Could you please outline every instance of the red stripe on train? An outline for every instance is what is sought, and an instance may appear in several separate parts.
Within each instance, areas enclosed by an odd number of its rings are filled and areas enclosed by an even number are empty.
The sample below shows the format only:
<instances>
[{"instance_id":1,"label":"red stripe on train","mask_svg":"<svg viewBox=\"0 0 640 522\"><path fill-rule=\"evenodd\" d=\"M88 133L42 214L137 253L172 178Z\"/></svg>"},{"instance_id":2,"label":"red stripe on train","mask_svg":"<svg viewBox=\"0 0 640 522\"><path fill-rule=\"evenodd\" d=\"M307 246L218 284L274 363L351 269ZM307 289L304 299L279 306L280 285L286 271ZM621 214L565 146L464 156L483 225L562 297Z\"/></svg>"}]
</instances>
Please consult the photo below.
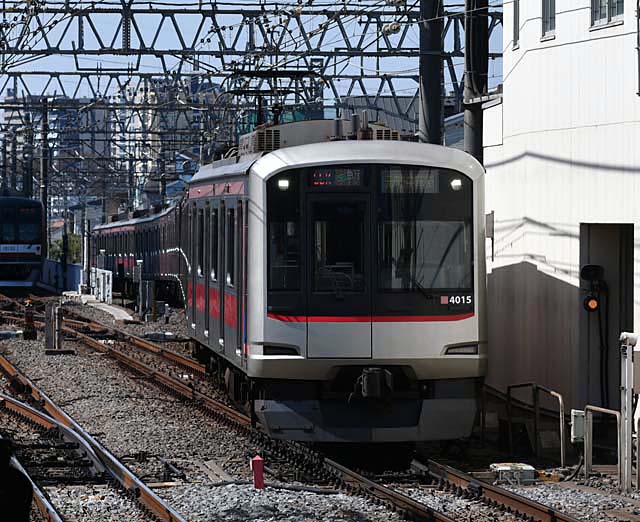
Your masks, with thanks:
<instances>
[{"instance_id":1,"label":"red stripe on train","mask_svg":"<svg viewBox=\"0 0 640 522\"><path fill-rule=\"evenodd\" d=\"M463 320L474 316L474 313L439 316L296 316L268 313L266 317L283 322L339 322L344 323L367 322L375 322L379 323L388 322L446 322Z\"/></svg>"}]
</instances>

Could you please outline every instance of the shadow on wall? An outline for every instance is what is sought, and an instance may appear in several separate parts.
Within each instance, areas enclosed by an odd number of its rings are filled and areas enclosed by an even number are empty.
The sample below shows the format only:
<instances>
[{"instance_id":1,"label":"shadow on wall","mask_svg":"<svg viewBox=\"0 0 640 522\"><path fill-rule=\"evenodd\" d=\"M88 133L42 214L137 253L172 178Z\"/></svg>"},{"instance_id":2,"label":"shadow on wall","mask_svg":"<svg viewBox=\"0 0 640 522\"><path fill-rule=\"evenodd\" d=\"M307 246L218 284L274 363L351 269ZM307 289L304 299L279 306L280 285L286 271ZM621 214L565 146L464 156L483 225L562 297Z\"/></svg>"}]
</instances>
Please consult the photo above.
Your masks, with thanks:
<instances>
[{"instance_id":1,"label":"shadow on wall","mask_svg":"<svg viewBox=\"0 0 640 522\"><path fill-rule=\"evenodd\" d=\"M489 361L488 384L504 392L509 384L531 382L548 387L562 394L568 407L578 407L575 403L578 398L578 384L577 380L579 327L579 288L539 271L534 264L523 262L493 270L488 279Z\"/></svg>"}]
</instances>

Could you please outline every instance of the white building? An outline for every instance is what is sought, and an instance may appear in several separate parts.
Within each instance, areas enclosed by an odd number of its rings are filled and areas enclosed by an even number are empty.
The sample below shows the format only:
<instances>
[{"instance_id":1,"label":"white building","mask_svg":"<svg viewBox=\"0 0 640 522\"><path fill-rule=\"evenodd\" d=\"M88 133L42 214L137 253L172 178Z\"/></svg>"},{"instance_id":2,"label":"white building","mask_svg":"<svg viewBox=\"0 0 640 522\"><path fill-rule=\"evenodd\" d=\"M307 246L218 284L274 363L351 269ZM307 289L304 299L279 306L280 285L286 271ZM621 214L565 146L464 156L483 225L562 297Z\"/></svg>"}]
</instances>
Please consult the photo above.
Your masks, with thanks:
<instances>
[{"instance_id":1,"label":"white building","mask_svg":"<svg viewBox=\"0 0 640 522\"><path fill-rule=\"evenodd\" d=\"M605 403L608 389L610 406L617 407L619 350L616 340L621 329L640 329L640 170L640 111L636 0L514 0L504 3L503 100L485 106L486 209L495 212L494 260L489 262L490 350L492 362L489 383L500 387L530 380L559 390L572 407ZM609 292L601 291L603 336L601 344L598 312L587 314L582 305L590 284L580 278L580 268L586 264L602 265ZM608 371L604 402L600 388L600 366Z\"/></svg>"}]
</instances>

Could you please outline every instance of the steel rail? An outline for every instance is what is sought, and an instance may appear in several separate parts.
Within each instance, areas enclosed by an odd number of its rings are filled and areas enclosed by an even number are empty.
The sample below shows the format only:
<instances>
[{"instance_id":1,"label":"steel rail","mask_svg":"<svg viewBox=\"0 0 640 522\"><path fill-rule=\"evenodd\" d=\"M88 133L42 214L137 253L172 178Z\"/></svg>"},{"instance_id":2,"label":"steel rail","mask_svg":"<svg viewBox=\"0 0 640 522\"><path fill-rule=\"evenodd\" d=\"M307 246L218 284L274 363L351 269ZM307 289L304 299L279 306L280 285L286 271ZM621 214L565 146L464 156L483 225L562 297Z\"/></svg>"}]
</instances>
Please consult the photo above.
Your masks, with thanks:
<instances>
[{"instance_id":1,"label":"steel rail","mask_svg":"<svg viewBox=\"0 0 640 522\"><path fill-rule=\"evenodd\" d=\"M479 480L465 473L448 466L429 460L427 465L417 462L417 467L423 472L445 483L469 492L491 504L501 506L517 514L528 517L531 521L544 522L579 522L579 520L560 511L494 485Z\"/></svg>"},{"instance_id":2,"label":"steel rail","mask_svg":"<svg viewBox=\"0 0 640 522\"><path fill-rule=\"evenodd\" d=\"M71 440L79 445L91 460L98 471L102 472L105 468L89 443L78 434L46 414L41 412L22 402L10 396L0 393L0 407L12 412L28 421L40 426L44 430L52 430L57 428L62 433L64 437ZM31 483L34 493L34 500L40 513L44 517L47 522L63 522L63 520L58 512L46 496L14 457L12 460L14 466L25 474Z\"/></svg>"},{"instance_id":3,"label":"steel rail","mask_svg":"<svg viewBox=\"0 0 640 522\"><path fill-rule=\"evenodd\" d=\"M129 470L114 456L58 406L43 392L36 387L32 382L8 361L5 357L0 355L0 370L13 381L20 383L35 401L42 405L42 407L54 420L72 430L89 444L95 454L111 474L127 492L131 493L137 501L162 522L185 522L187 521L159 497Z\"/></svg>"},{"instance_id":4,"label":"steel rail","mask_svg":"<svg viewBox=\"0 0 640 522\"><path fill-rule=\"evenodd\" d=\"M63 330L74 335L86 345L106 354L110 355L124 365L137 372L161 386L169 389L176 394L186 399L198 402L203 408L211 413L223 415L238 425L245 427L251 427L251 418L220 402L196 390L191 386L159 371L111 346L70 328L64 327ZM157 354L162 355L166 354L166 350L162 349Z\"/></svg>"},{"instance_id":5,"label":"steel rail","mask_svg":"<svg viewBox=\"0 0 640 522\"><path fill-rule=\"evenodd\" d=\"M368 495L389 503L399 510L403 515L411 520L418 520L442 522L457 522L445 514L435 510L428 506L402 493L377 483L350 469L345 467L334 461L324 458L324 464L332 475L338 475L339 479L347 485L347 489L353 489L357 492L361 492Z\"/></svg>"},{"instance_id":6,"label":"steel rail","mask_svg":"<svg viewBox=\"0 0 640 522\"><path fill-rule=\"evenodd\" d=\"M64 329L75 335L81 342L113 357L121 363L175 394L195 402L206 411L223 418L230 423L248 432L252 432L252 422L250 417L196 390L191 386L157 370L111 346L70 328ZM371 497L388 504L412 519L428 522L456 522L448 516L402 493L382 485L328 458L320 458L319 467L334 481L338 482L347 491ZM152 343L123 332L127 338L137 338L136 346L158 355L166 355L166 351ZM292 455L306 450L306 448L289 441L277 441L287 446L284 450L290 450ZM257 434L268 437L257 425ZM175 354L183 358L181 354Z\"/></svg>"},{"instance_id":7,"label":"steel rail","mask_svg":"<svg viewBox=\"0 0 640 522\"><path fill-rule=\"evenodd\" d=\"M64 522L64 520L42 491L32 479L26 471L14 457L11 460L12 465L26 476L31 484L33 492L33 499L39 512L46 522Z\"/></svg>"},{"instance_id":8,"label":"steel rail","mask_svg":"<svg viewBox=\"0 0 640 522\"><path fill-rule=\"evenodd\" d=\"M165 359L169 362L179 365L203 377L207 374L206 366L189 357L169 349L163 347L151 341L147 340L118 328L93 320L83 323L81 319L86 319L82 315L73 312L65 311L65 315L70 315L76 318L76 320L70 320L65 318L63 322L72 327L73 333L80 333L73 327L80 327L84 326L93 330L102 329L109 331L123 340L129 341L138 348L151 354Z\"/></svg>"}]
</instances>

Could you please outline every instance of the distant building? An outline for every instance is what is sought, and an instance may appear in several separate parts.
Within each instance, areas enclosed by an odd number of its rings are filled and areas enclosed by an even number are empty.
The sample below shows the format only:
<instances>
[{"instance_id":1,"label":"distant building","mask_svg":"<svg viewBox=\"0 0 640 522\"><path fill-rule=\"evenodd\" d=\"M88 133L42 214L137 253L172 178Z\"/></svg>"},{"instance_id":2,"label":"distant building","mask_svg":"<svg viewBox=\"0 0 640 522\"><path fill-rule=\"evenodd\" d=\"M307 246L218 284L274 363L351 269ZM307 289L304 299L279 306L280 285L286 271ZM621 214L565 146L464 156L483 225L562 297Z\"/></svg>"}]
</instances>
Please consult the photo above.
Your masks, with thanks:
<instances>
[{"instance_id":1,"label":"distant building","mask_svg":"<svg viewBox=\"0 0 640 522\"><path fill-rule=\"evenodd\" d=\"M118 99L124 103L119 122L112 154L118 159L122 171L129 172L134 186L134 207L148 206L159 203L162 180L168 184L181 178L188 179L196 172L199 162L201 136L203 132L202 111L192 106L206 104L214 106L219 92L219 85L204 82L195 76L189 84L166 80L159 80L151 82L137 92L130 90ZM132 111L125 106L131 99L136 103L149 105L149 108Z\"/></svg>"},{"instance_id":2,"label":"distant building","mask_svg":"<svg viewBox=\"0 0 640 522\"><path fill-rule=\"evenodd\" d=\"M563 394L568 407L584 408L585 404L619 406L619 349L617 339L622 330L640 329L640 128L636 2L618 0L551 2L517 0L504 3L503 58L503 99L486 105L484 134L486 178L486 209L495 213L494 257L489 260L490 366L489 383L502 388L510 384L529 381L548 386ZM592 281L580 277L584 265L599 265L604 271ZM587 295L596 295L601 302L600 312L587 312L582 304Z\"/></svg>"}]
</instances>

